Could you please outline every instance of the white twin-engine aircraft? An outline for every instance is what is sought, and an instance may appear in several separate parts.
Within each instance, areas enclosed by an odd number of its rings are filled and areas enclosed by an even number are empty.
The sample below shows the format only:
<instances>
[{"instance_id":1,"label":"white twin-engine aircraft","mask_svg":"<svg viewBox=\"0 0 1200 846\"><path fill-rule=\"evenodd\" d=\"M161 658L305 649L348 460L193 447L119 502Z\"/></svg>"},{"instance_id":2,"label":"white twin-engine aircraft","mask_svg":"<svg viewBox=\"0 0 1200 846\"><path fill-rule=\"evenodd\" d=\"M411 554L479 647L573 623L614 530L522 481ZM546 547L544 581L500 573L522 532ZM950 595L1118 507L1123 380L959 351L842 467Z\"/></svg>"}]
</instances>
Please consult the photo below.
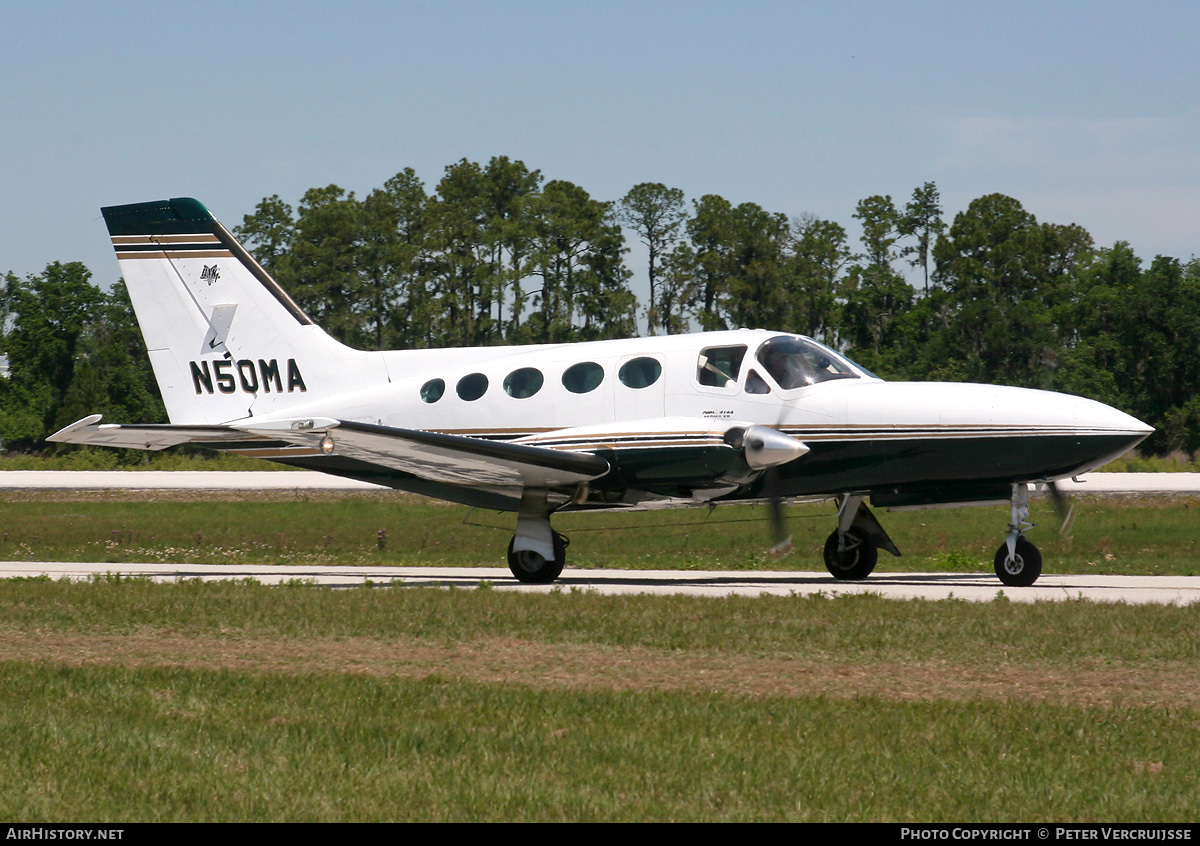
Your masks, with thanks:
<instances>
[{"instance_id":1,"label":"white twin-engine aircraft","mask_svg":"<svg viewBox=\"0 0 1200 846\"><path fill-rule=\"evenodd\" d=\"M770 502L778 536L783 534L778 502L800 498L837 500L838 520L823 549L826 567L838 579L863 579L873 571L880 548L900 554L864 502L891 509L1002 501L1012 503L1006 539L995 555L995 571L1005 585L1030 586L1041 573L1041 555L1027 539L1029 483L1049 483L1094 469L1139 444L1153 429L1130 416L1095 401L1050 392L972 384L885 382L822 344L790 333L744 330L552 345L370 352L347 348L320 329L202 204L188 198L102 209L171 421L169 425L100 424L100 415L89 416L51 436L53 441L155 450L190 442L475 506L518 513L507 563L522 582L553 582L564 568L566 540L551 528L551 514L564 510L623 509L754 501Z\"/></svg>"}]
</instances>

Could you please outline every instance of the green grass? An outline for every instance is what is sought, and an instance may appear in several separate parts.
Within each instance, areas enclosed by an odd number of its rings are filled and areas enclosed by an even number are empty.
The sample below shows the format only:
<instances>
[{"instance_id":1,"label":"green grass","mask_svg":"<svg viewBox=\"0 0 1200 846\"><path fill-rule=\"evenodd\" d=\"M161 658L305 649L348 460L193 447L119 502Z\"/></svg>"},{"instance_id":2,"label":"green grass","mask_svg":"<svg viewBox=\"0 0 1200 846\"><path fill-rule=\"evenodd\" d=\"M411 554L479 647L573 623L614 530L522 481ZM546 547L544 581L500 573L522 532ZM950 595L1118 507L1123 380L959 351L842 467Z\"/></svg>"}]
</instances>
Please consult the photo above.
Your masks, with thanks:
<instances>
[{"instance_id":1,"label":"green grass","mask_svg":"<svg viewBox=\"0 0 1200 846\"><path fill-rule=\"evenodd\" d=\"M756 700L728 695L554 691L429 679L401 680L340 676L287 677L220 672L4 666L0 709L0 813L10 820L217 821L1026 821L1194 821L1200 753L1194 722L1163 710L826 700L821 698Z\"/></svg>"},{"instance_id":2,"label":"green grass","mask_svg":"<svg viewBox=\"0 0 1200 846\"><path fill-rule=\"evenodd\" d=\"M605 597L579 592L524 596L489 590L271 588L259 585L105 578L84 584L40 579L0 581L0 645L20 636L80 644L104 637L107 656L80 659L81 646L0 660L0 816L17 821L764 821L1188 822L1196 818L1200 768L1199 617L1194 609L1065 603L891 602L876 597L772 598ZM382 643L400 658L419 644L441 644L451 655L488 643L515 643L553 665L563 645L593 651L595 682L565 683L535 667L525 681L486 681L435 667L406 678L349 661L312 666L237 661L265 642L353 654ZM828 687L815 693L741 692L715 682L676 690L638 672L640 662L698 660L737 669L768 659L794 679L834 667ZM1018 684L995 695L960 698L931 686L903 696L846 694L840 680L861 669L949 667L950 673L1018 674ZM147 659L137 649L180 636L229 651L227 667L194 667L168 650ZM1075 679L1107 678L1117 701L1099 705L1074 700ZM606 669L630 663L630 684L608 683ZM1160 671L1184 685L1183 693L1153 690ZM1061 698L1047 697L1033 680L1060 679Z\"/></svg>"},{"instance_id":3,"label":"green grass","mask_svg":"<svg viewBox=\"0 0 1200 846\"><path fill-rule=\"evenodd\" d=\"M505 549L515 524L513 515L470 510L394 493L216 493L89 493L9 491L0 498L0 560L357 565L503 565ZM820 550L835 524L830 503L793 506L788 512L795 552L778 562L766 557L768 526L763 509L747 506L632 514L564 514L555 518L555 527L570 537L569 566L586 568L751 569L823 570ZM1040 524L1028 535L1042 550L1047 572L1102 574L1200 574L1196 526L1200 497L1092 497L1077 497L1076 517L1069 538L1060 538L1053 509L1045 497L1033 498L1033 515ZM912 571L991 572L993 554L1002 541L1009 510L1003 506L877 514L903 553L902 559L881 553L879 572Z\"/></svg>"},{"instance_id":4,"label":"green grass","mask_svg":"<svg viewBox=\"0 0 1200 846\"><path fill-rule=\"evenodd\" d=\"M1200 457L1194 457L1186 453L1174 453L1164 456L1153 456L1143 455L1133 452L1119 458L1107 464L1096 472L1200 472Z\"/></svg>"}]
</instances>

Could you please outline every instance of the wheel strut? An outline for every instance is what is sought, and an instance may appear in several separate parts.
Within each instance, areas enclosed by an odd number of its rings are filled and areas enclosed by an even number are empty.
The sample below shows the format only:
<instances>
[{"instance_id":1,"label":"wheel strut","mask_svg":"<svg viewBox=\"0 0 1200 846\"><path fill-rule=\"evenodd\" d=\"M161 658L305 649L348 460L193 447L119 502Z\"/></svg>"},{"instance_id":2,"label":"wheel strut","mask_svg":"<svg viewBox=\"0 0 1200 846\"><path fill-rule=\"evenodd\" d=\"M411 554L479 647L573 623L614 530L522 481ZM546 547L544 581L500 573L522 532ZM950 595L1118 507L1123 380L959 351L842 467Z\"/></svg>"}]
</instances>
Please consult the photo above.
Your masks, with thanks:
<instances>
[{"instance_id":1,"label":"wheel strut","mask_svg":"<svg viewBox=\"0 0 1200 846\"><path fill-rule=\"evenodd\" d=\"M1029 497L1028 486L1024 483L1013 483L1012 488L1010 519L1004 544L998 549L994 559L994 569L998 577L1006 586L1023 587L1032 585L1040 575L1042 567L1041 554L1034 545L1025 538L1024 532L1035 525L1029 521Z\"/></svg>"},{"instance_id":2,"label":"wheel strut","mask_svg":"<svg viewBox=\"0 0 1200 846\"><path fill-rule=\"evenodd\" d=\"M1012 494L1010 502L1010 521L1007 528L1006 544L1009 555L1016 555L1016 543L1024 534L1025 530L1033 528L1035 524L1029 522L1029 495L1028 486L1024 483L1013 483L1012 488Z\"/></svg>"}]
</instances>

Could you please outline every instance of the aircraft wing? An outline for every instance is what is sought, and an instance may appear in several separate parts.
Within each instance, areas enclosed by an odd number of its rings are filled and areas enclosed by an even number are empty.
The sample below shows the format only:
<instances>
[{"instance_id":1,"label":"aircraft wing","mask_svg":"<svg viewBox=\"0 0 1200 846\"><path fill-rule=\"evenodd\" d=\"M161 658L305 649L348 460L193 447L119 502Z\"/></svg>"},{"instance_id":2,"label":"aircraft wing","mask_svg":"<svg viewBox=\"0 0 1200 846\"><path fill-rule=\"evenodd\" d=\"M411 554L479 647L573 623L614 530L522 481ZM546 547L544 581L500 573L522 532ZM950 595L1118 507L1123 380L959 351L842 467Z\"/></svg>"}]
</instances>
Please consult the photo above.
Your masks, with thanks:
<instances>
[{"instance_id":1,"label":"aircraft wing","mask_svg":"<svg viewBox=\"0 0 1200 846\"><path fill-rule=\"evenodd\" d=\"M184 443L213 446L256 441L281 441L322 451L322 443L327 437L333 441L327 455L345 457L379 467L384 467L443 484L490 488L565 488L603 475L610 469L607 461L592 454L439 433L327 419L271 421L246 425L209 425L195 426L100 424L101 415L91 415L50 436L50 441L155 450Z\"/></svg>"}]
</instances>

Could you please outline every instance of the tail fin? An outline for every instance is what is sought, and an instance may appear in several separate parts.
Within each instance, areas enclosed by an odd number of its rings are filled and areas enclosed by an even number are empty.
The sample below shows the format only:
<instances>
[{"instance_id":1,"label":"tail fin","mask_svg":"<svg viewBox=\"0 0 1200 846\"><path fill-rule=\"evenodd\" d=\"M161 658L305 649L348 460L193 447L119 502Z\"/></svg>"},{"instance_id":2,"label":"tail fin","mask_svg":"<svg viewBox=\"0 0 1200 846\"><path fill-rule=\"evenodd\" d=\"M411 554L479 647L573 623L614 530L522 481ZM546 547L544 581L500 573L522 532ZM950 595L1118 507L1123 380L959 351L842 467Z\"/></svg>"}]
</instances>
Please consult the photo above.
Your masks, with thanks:
<instances>
[{"instance_id":1,"label":"tail fin","mask_svg":"<svg viewBox=\"0 0 1200 846\"><path fill-rule=\"evenodd\" d=\"M199 201L183 198L104 208L102 210L172 424L213 424L266 414L306 403L316 397L363 388L371 355L345 347L322 331Z\"/></svg>"}]
</instances>

